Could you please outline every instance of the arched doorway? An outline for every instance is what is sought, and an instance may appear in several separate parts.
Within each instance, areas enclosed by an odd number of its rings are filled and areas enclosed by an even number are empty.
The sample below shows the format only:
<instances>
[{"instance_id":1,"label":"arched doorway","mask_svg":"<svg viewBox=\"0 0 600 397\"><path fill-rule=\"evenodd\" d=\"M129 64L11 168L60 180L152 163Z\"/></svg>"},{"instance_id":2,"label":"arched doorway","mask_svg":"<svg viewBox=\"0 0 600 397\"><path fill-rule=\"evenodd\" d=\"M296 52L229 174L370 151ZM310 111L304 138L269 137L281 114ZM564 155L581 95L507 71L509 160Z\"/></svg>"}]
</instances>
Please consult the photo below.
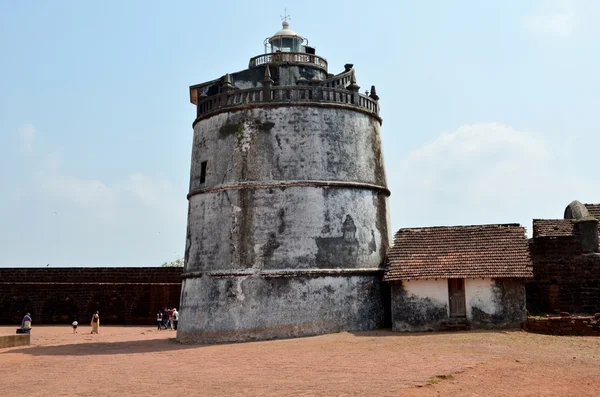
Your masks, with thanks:
<instances>
[{"instance_id":1,"label":"arched doorway","mask_svg":"<svg viewBox=\"0 0 600 397\"><path fill-rule=\"evenodd\" d=\"M99 312L101 324L125 324L125 305L120 295L116 293L97 294L92 298L88 304L86 320L90 321L93 314L97 311Z\"/></svg>"},{"instance_id":2,"label":"arched doorway","mask_svg":"<svg viewBox=\"0 0 600 397\"><path fill-rule=\"evenodd\" d=\"M42 312L42 322L45 324L69 324L76 319L80 322L77 304L71 296L56 295L47 299L44 304Z\"/></svg>"},{"instance_id":3,"label":"arched doorway","mask_svg":"<svg viewBox=\"0 0 600 397\"><path fill-rule=\"evenodd\" d=\"M154 313L151 312L150 300L150 296L147 292L138 298L133 307L131 313L131 318L129 319L129 323L134 324L153 324L154 320L155 320Z\"/></svg>"},{"instance_id":4,"label":"arched doorway","mask_svg":"<svg viewBox=\"0 0 600 397\"><path fill-rule=\"evenodd\" d=\"M26 296L20 294L6 297L0 306L0 323L21 325L20 324L26 313L34 313L32 301ZM36 320L33 315L33 323L35 324Z\"/></svg>"}]
</instances>

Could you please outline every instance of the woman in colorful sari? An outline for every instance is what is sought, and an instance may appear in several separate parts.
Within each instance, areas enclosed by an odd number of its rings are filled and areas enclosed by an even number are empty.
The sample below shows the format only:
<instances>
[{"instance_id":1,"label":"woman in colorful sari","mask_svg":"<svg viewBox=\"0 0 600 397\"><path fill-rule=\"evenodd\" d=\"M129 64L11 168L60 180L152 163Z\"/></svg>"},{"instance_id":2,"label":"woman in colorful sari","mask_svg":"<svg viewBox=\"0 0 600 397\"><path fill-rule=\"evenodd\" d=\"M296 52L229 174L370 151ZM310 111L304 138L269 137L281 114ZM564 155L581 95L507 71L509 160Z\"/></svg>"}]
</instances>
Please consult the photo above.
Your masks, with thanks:
<instances>
[{"instance_id":1,"label":"woman in colorful sari","mask_svg":"<svg viewBox=\"0 0 600 397\"><path fill-rule=\"evenodd\" d=\"M21 324L21 329L25 332L27 333L30 332L32 320L29 312L24 317Z\"/></svg>"},{"instance_id":2,"label":"woman in colorful sari","mask_svg":"<svg viewBox=\"0 0 600 397\"><path fill-rule=\"evenodd\" d=\"M99 313L97 310L96 312L93 316L91 321L92 331L91 329L91 334L95 333L98 334L99 327L100 323L99 317Z\"/></svg>"}]
</instances>

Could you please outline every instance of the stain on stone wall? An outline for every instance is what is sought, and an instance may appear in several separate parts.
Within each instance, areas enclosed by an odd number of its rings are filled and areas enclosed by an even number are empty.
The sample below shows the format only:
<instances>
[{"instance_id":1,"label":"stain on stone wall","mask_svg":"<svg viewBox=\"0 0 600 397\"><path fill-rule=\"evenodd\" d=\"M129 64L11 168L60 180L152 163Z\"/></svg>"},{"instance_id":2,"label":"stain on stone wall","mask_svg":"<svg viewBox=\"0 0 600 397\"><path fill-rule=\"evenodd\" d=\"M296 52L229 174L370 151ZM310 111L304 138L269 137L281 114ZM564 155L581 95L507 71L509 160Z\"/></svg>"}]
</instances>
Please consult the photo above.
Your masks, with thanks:
<instances>
[{"instance_id":1,"label":"stain on stone wall","mask_svg":"<svg viewBox=\"0 0 600 397\"><path fill-rule=\"evenodd\" d=\"M345 109L321 109L280 107L270 109L265 113L264 108L222 113L201 121L195 127L190 190L205 189L227 183L258 180L339 180L369 183L385 187L385 172L381 169L382 159L377 122L372 117ZM200 185L201 162L208 160L208 172L205 184ZM240 140L244 141L244 150L240 150ZM290 124L291 117L297 120Z\"/></svg>"},{"instance_id":2,"label":"stain on stone wall","mask_svg":"<svg viewBox=\"0 0 600 397\"><path fill-rule=\"evenodd\" d=\"M496 310L491 313L486 312L484 309L476 306L471 307L472 316L471 320L473 327L480 328L493 327L491 328L518 327L526 320L527 314L525 307L525 285L523 280L519 279L495 279L492 287L492 301Z\"/></svg>"},{"instance_id":3,"label":"stain on stone wall","mask_svg":"<svg viewBox=\"0 0 600 397\"><path fill-rule=\"evenodd\" d=\"M359 242L356 236L356 227L352 218L350 215L346 215L341 230L342 235L338 237L317 237L315 240L317 246L316 263L317 267L344 267L347 263L351 262L358 256L359 246Z\"/></svg>"},{"instance_id":4,"label":"stain on stone wall","mask_svg":"<svg viewBox=\"0 0 600 397\"><path fill-rule=\"evenodd\" d=\"M442 321L447 320L448 316L448 309L447 305L438 303L426 297L418 297L407 292L403 287L401 282L393 282L391 285L392 331L431 331L438 330Z\"/></svg>"},{"instance_id":5,"label":"stain on stone wall","mask_svg":"<svg viewBox=\"0 0 600 397\"><path fill-rule=\"evenodd\" d=\"M359 276L287 277L258 277L252 276L229 278L221 278L206 276L184 280L183 302L178 340L185 343L197 343L232 342L312 335L330 332L367 330L379 328L385 324L384 311L382 304L382 283L380 274ZM192 322L185 316L195 316Z\"/></svg>"}]
</instances>

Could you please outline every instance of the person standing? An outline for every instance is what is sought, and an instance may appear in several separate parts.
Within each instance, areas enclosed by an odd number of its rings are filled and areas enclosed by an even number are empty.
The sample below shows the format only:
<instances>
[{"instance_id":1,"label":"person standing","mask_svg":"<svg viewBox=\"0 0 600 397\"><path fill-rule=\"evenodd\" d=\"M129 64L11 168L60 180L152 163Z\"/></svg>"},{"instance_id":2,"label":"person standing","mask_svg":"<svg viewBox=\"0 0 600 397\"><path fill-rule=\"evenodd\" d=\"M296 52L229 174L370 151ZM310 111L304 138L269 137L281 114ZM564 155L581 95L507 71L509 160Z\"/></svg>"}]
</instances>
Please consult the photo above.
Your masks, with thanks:
<instances>
[{"instance_id":1,"label":"person standing","mask_svg":"<svg viewBox=\"0 0 600 397\"><path fill-rule=\"evenodd\" d=\"M78 321L76 320L75 319L72 323L73 333L77 333Z\"/></svg>"},{"instance_id":2,"label":"person standing","mask_svg":"<svg viewBox=\"0 0 600 397\"><path fill-rule=\"evenodd\" d=\"M156 315L158 330L160 331L162 327L163 317L162 312L161 314L160 309L157 313L157 317Z\"/></svg>"},{"instance_id":3,"label":"person standing","mask_svg":"<svg viewBox=\"0 0 600 397\"><path fill-rule=\"evenodd\" d=\"M169 323L169 311L167 307L165 307L165 309L163 311L163 322L165 329L168 329Z\"/></svg>"},{"instance_id":4,"label":"person standing","mask_svg":"<svg viewBox=\"0 0 600 397\"><path fill-rule=\"evenodd\" d=\"M175 308L171 308L169 311L169 317L170 329L173 330L174 330L174 319L173 315L175 310Z\"/></svg>"},{"instance_id":5,"label":"person standing","mask_svg":"<svg viewBox=\"0 0 600 397\"><path fill-rule=\"evenodd\" d=\"M173 311L173 315L172 319L174 330L177 331L179 318L179 314L176 308L174 308Z\"/></svg>"},{"instance_id":6,"label":"person standing","mask_svg":"<svg viewBox=\"0 0 600 397\"><path fill-rule=\"evenodd\" d=\"M93 316L91 323L92 328L91 333L91 334L95 333L98 334L100 322L99 317L99 313L97 310L96 312Z\"/></svg>"}]
</instances>

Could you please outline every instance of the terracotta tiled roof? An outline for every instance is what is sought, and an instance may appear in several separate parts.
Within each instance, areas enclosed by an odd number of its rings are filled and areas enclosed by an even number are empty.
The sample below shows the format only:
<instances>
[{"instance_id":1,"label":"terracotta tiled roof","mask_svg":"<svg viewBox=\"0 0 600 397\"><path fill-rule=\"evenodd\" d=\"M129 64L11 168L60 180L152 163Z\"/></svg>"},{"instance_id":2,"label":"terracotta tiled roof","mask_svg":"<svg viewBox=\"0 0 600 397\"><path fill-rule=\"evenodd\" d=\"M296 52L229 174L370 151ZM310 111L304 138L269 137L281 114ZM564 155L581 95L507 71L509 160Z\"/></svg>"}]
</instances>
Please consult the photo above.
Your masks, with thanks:
<instances>
[{"instance_id":1,"label":"terracotta tiled roof","mask_svg":"<svg viewBox=\"0 0 600 397\"><path fill-rule=\"evenodd\" d=\"M575 220L571 219L533 219L533 237L561 236L570 236L574 234Z\"/></svg>"},{"instance_id":2,"label":"terracotta tiled roof","mask_svg":"<svg viewBox=\"0 0 600 397\"><path fill-rule=\"evenodd\" d=\"M597 219L600 220L600 204L584 204L584 206L588 209L589 213Z\"/></svg>"},{"instance_id":3,"label":"terracotta tiled roof","mask_svg":"<svg viewBox=\"0 0 600 397\"><path fill-rule=\"evenodd\" d=\"M484 225L416 228L400 229L395 235L394 244L389 253L388 264L384 278L387 281L414 279L487 277L494 278L532 278L532 271L525 229L518 224L505 224L503 225Z\"/></svg>"}]
</instances>

